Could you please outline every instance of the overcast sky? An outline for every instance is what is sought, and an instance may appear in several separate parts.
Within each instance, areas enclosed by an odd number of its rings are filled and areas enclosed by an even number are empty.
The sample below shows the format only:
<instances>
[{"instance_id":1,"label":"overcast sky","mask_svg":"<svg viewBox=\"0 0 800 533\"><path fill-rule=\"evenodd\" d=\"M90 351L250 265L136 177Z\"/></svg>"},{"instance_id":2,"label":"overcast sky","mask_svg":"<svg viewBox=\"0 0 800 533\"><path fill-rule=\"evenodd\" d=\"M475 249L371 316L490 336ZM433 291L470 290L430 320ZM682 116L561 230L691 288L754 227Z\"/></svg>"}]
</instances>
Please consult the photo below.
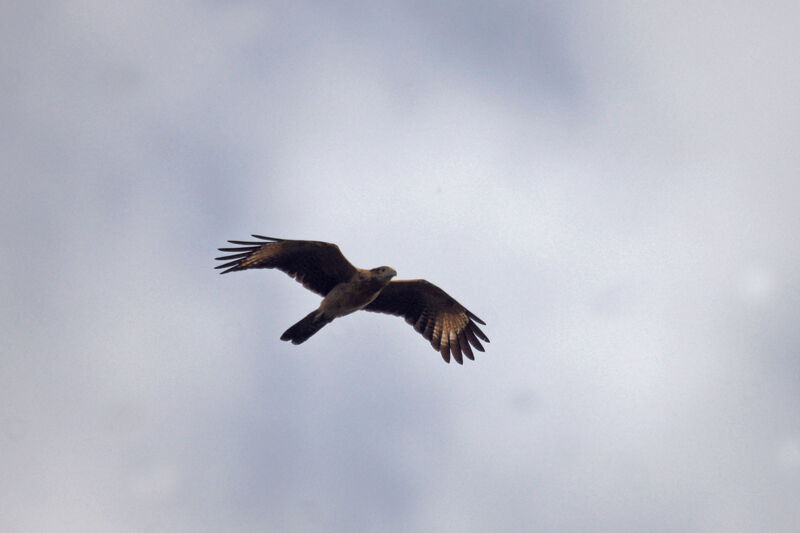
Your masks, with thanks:
<instances>
[{"instance_id":1,"label":"overcast sky","mask_svg":"<svg viewBox=\"0 0 800 533\"><path fill-rule=\"evenodd\" d=\"M2 162L0 308L0 530L7 532L385 531L498 532L796 532L800 521L800 70L797 2L556 2L4 2L0 8L0 158ZM362 312L336 321L299 347L278 340L284 330L318 305L319 298L277 271L253 271L220 276L213 270L216 248L251 233L335 242L357 267L393 266L402 277L434 281L487 322L488 350L462 366L445 363L426 341L399 318Z\"/></svg>"}]
</instances>

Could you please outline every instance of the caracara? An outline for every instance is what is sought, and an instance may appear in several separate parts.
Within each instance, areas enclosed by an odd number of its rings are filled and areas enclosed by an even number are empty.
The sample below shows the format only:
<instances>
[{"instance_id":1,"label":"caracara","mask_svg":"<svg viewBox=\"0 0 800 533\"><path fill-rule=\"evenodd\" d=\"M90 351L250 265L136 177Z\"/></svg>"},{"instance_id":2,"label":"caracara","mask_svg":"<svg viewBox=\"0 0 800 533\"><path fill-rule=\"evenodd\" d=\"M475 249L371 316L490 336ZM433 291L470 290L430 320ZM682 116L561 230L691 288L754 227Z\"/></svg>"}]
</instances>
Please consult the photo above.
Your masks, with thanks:
<instances>
[{"instance_id":1,"label":"caracara","mask_svg":"<svg viewBox=\"0 0 800 533\"><path fill-rule=\"evenodd\" d=\"M476 324L484 322L437 286L425 280L391 280L398 273L390 267L383 266L367 270L356 268L344 256L335 244L316 241L288 240L252 235L260 241L227 241L240 246L218 249L229 254L215 259L226 262L216 267L224 273L255 268L275 268L286 273L323 298L320 306L283 333L281 340L301 344L334 319L361 310L384 313L401 316L429 341L449 364L451 355L459 364L463 364L462 353L469 359L474 359L472 348L485 351L479 340L490 341Z\"/></svg>"}]
</instances>

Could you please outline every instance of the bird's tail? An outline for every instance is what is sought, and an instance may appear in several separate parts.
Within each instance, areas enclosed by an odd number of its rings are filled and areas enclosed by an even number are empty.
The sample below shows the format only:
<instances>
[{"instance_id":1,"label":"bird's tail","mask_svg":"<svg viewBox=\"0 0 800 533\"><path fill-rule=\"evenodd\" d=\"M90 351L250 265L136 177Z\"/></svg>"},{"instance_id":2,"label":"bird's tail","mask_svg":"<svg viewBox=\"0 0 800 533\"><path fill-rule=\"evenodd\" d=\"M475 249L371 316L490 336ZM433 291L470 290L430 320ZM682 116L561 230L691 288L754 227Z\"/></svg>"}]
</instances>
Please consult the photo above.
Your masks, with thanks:
<instances>
[{"instance_id":1,"label":"bird's tail","mask_svg":"<svg viewBox=\"0 0 800 533\"><path fill-rule=\"evenodd\" d=\"M290 341L294 344L299 344L305 341L334 319L325 317L321 311L315 310L310 313L305 317L285 331L282 335L280 339L284 341Z\"/></svg>"}]
</instances>

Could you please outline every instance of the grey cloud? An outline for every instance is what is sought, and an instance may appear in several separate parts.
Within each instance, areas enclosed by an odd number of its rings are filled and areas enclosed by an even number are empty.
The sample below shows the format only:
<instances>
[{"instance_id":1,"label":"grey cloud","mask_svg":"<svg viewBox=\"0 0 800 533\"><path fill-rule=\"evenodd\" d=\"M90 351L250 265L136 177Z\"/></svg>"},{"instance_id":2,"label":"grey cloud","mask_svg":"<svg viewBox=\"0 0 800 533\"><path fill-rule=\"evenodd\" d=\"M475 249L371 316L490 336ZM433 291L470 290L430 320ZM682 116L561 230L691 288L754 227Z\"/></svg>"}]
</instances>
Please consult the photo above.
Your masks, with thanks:
<instances>
[{"instance_id":1,"label":"grey cloud","mask_svg":"<svg viewBox=\"0 0 800 533\"><path fill-rule=\"evenodd\" d=\"M722 19L710 3L688 8L511 4L268 4L240 2L159 7L30 3L3 7L4 85L0 148L7 177L2 203L2 330L5 334L0 373L0 529L12 531L154 530L158 531L439 530L791 531L798 520L797 337L797 218L794 204L797 68L788 52L796 42L789 5L762 12L733 6ZM403 277L427 277L486 319L492 342L474 364L448 367L402 320L363 313L335 322L301 347L279 342L278 335L319 301L288 278L270 270L219 276L212 270L216 247L252 232L335 241L358 266L393 265Z\"/></svg>"}]
</instances>

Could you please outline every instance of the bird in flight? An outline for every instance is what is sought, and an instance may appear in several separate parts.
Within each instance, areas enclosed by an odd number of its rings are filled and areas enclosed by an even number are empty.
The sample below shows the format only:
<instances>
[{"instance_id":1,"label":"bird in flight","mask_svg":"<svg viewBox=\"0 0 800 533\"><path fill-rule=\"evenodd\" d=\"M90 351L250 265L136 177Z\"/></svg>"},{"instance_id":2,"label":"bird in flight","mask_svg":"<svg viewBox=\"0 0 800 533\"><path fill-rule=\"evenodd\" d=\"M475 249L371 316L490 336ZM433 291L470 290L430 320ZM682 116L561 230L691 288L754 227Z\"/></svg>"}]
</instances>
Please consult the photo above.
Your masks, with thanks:
<instances>
[{"instance_id":1,"label":"bird in flight","mask_svg":"<svg viewBox=\"0 0 800 533\"><path fill-rule=\"evenodd\" d=\"M363 310L401 316L441 354L445 362L449 363L451 356L458 364L463 364L462 354L474 360L473 348L484 352L480 340L490 342L475 322L485 325L483 321L437 286L425 280L391 280L398 274L391 267L385 266L369 269L356 268L344 256L337 245L320 241L289 240L253 235L258 241L227 241L238 246L218 249L229 254L215 259L226 262L216 267L224 273L257 268L276 268L294 278L306 288L324 297L319 307L284 332L280 339L297 344L304 342L331 321L359 310Z\"/></svg>"}]
</instances>

